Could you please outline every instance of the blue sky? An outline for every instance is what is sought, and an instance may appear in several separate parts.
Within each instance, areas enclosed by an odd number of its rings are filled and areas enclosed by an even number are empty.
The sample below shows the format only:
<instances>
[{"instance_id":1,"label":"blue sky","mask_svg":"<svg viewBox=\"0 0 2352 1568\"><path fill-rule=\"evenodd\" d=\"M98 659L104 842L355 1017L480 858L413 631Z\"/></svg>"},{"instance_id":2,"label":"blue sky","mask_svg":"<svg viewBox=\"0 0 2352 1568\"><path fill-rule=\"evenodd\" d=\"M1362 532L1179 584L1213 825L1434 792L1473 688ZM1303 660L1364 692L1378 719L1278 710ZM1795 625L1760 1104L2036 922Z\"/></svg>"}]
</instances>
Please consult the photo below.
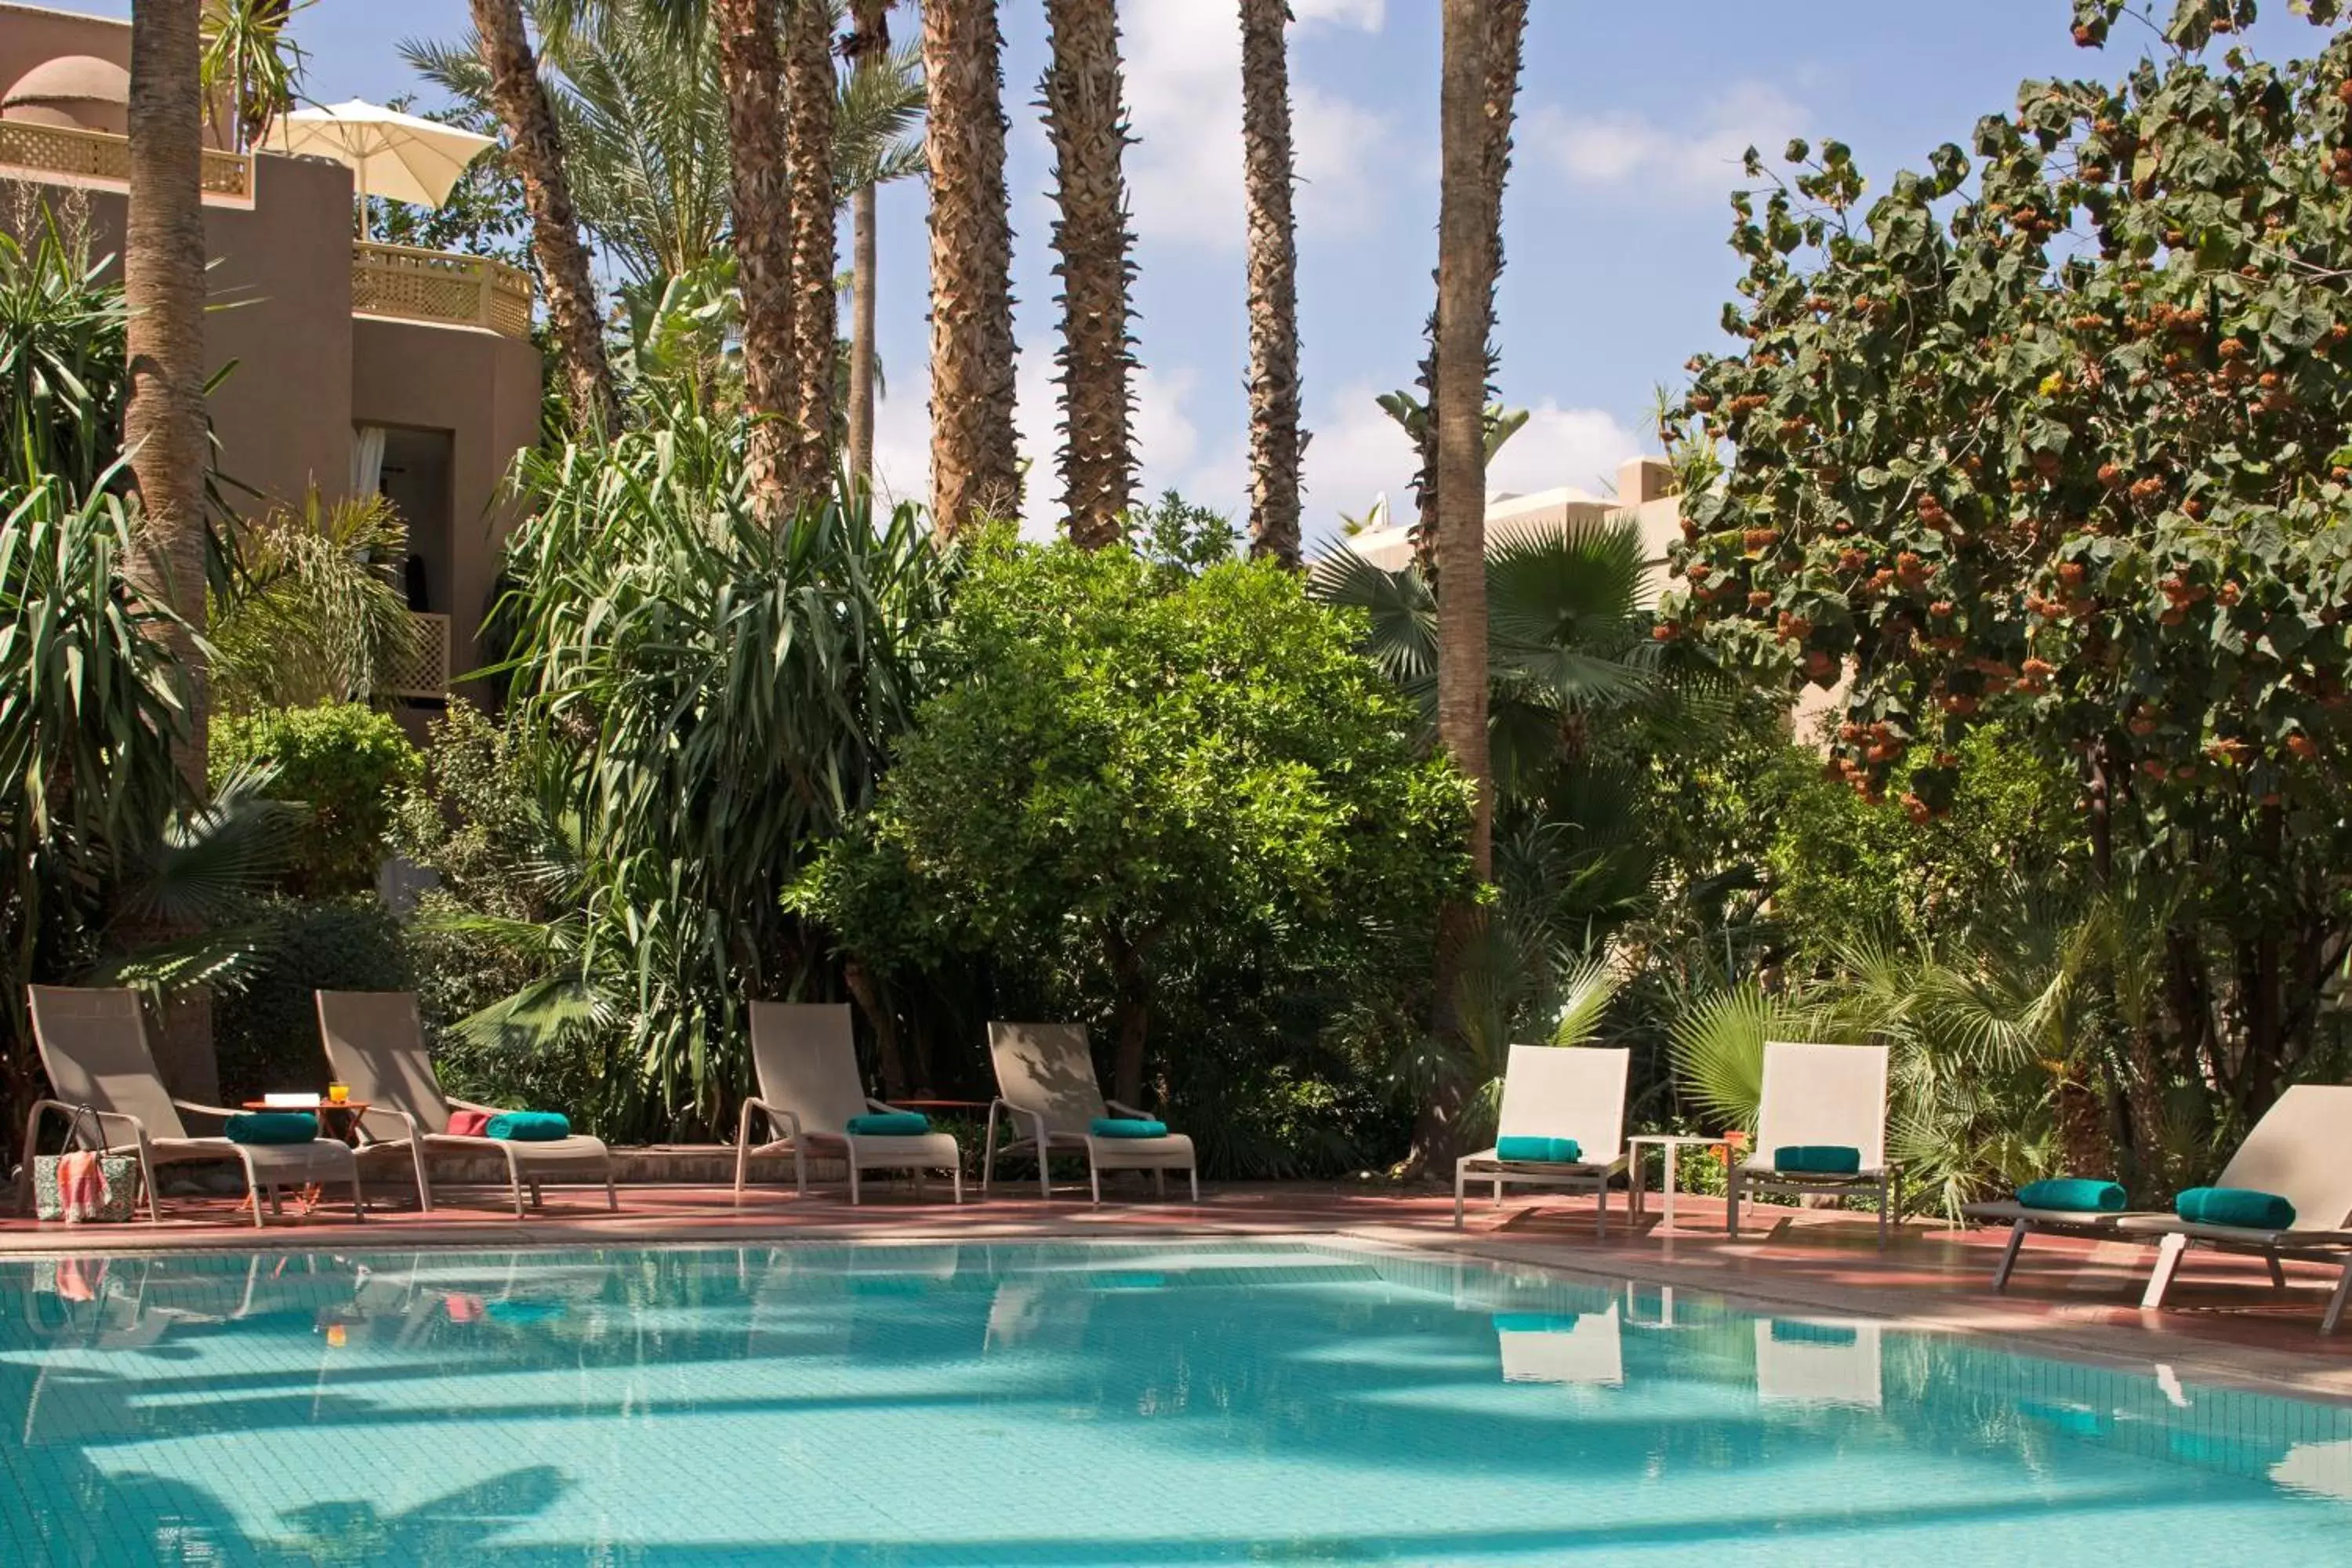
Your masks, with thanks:
<instances>
[{"instance_id":1,"label":"blue sky","mask_svg":"<svg viewBox=\"0 0 2352 1568\"><path fill-rule=\"evenodd\" d=\"M1533 0L1516 167L1506 202L1507 273L1500 299L1503 395L1536 417L1498 459L1494 484L1518 492L1570 483L1601 490L1620 459L1648 448L1647 406L1694 352L1725 345L1716 321L1738 273L1723 241L1740 149L1752 142L1775 153L1792 133L1849 142L1876 186L1946 139L1964 143L1978 115L2008 108L2022 77L2120 74L2152 36L2126 26L2103 55L2075 49L2068 35L2070 0ZM1293 76L1303 190L1299 204L1310 534L1327 533L1384 490L1403 502L1412 456L1371 396L1411 381L1433 289L1439 37L1436 0L1294 0ZM1138 247L1139 434L1148 491L1171 486L1240 517L1245 510L1245 332L1235 7L1227 0L1120 0L1136 145L1129 157ZM1046 148L1033 103L1044 51L1041 0L1005 0L1024 442L1034 458L1032 512L1051 494L1053 302ZM878 419L881 476L899 494L921 495L925 483L925 241L921 189L910 182L883 196L881 344L888 388ZM415 88L394 47L402 37L462 35L466 0L318 0L297 23L311 58L310 97L383 99ZM2252 40L2273 52L2309 52L2318 36L2277 4Z\"/></svg>"}]
</instances>

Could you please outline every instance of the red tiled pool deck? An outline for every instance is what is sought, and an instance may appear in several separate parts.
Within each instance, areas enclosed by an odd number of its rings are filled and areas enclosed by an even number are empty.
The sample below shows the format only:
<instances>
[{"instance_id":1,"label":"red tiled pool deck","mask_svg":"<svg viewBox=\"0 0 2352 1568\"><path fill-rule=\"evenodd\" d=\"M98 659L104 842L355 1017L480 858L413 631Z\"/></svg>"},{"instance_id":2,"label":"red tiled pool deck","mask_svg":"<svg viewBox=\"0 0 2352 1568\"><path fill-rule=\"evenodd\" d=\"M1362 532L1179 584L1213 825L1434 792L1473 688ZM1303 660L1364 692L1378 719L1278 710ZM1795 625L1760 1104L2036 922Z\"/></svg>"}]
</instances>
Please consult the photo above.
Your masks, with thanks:
<instances>
[{"instance_id":1,"label":"red tiled pool deck","mask_svg":"<svg viewBox=\"0 0 2352 1568\"><path fill-rule=\"evenodd\" d=\"M871 1182L866 1205L852 1208L836 1184L814 1184L804 1199L784 1185L755 1184L740 1208L724 1186L625 1185L618 1212L607 1211L601 1189L548 1187L545 1207L518 1221L500 1190L436 1191L436 1210L420 1214L411 1199L375 1204L362 1225L333 1200L257 1229L234 1200L166 1199L163 1224L72 1226L0 1217L0 1254L400 1248L780 1245L793 1242L987 1241L1286 1237L1345 1239L1720 1295L1751 1304L1894 1321L1906 1327L1994 1335L2017 1351L2166 1366L2179 1378L2352 1401L2352 1331L2323 1338L2316 1328L2336 1270L2290 1263L2286 1289L2273 1288L2259 1260L2192 1251L2162 1313L2137 1307L2153 1250L2137 1244L2042 1237L2030 1241L2006 1294L1993 1294L1989 1279L2007 1232L1914 1221L1881 1253L1871 1215L1760 1206L1749 1208L1739 1241L1726 1237L1720 1201L1682 1194L1675 1234L1660 1233L1655 1198L1640 1227L1628 1231L1622 1194L1613 1195L1608 1237L1595 1237L1589 1198L1473 1204L1465 1232L1451 1228L1451 1195L1375 1185L1216 1184L1198 1204L1153 1201L1125 1185L1091 1209L1081 1187L1059 1187L1050 1203L1019 1182L957 1208L939 1184L919 1204L905 1185Z\"/></svg>"}]
</instances>

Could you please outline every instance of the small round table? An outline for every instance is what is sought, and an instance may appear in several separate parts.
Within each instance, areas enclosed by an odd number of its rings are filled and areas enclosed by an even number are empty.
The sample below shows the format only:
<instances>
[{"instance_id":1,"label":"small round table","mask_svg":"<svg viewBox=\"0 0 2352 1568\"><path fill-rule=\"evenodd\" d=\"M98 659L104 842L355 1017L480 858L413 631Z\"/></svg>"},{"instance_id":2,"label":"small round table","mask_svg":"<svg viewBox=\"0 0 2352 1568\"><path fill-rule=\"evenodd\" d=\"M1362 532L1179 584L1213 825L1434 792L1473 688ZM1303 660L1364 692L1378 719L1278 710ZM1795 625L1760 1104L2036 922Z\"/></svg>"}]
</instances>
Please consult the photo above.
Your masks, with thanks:
<instances>
[{"instance_id":1,"label":"small round table","mask_svg":"<svg viewBox=\"0 0 2352 1568\"><path fill-rule=\"evenodd\" d=\"M1630 1208L1633 1217L1638 1221L1643 1212L1645 1178L1641 1149L1645 1145L1656 1145L1664 1150L1663 1192L1664 1200L1660 1235L1675 1232L1675 1210L1678 1149L1683 1146L1727 1147L1729 1140L1724 1136L1644 1134L1628 1138Z\"/></svg>"}]
</instances>

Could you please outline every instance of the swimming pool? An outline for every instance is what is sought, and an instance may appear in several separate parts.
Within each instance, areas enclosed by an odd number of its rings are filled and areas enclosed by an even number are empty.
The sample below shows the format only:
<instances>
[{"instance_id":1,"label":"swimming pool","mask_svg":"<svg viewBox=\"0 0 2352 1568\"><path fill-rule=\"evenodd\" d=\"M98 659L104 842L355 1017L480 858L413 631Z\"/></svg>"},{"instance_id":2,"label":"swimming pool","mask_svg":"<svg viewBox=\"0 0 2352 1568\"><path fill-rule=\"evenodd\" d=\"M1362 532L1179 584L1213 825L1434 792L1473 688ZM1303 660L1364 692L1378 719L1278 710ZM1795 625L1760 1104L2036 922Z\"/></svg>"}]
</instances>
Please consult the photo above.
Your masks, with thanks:
<instances>
[{"instance_id":1,"label":"swimming pool","mask_svg":"<svg viewBox=\"0 0 2352 1568\"><path fill-rule=\"evenodd\" d=\"M1823 1318L1760 1317L1710 1300L1339 1247L1269 1242L189 1257L0 1264L0 1557L12 1563L792 1564L1029 1564L1654 1563L2011 1564L2127 1558L2135 1567L2352 1562L2352 1410L2176 1383L2157 1372L2021 1358L1974 1341Z\"/></svg>"}]
</instances>

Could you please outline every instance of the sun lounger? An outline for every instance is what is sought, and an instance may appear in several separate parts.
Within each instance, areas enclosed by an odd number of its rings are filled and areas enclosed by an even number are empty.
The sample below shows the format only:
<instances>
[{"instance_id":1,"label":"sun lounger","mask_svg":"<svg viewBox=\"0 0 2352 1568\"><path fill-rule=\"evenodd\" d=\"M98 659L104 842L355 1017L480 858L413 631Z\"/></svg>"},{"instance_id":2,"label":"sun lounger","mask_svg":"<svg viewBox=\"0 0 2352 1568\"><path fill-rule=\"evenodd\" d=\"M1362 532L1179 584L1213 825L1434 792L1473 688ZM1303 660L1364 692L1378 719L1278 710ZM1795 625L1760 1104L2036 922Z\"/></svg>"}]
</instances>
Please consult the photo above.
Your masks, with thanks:
<instances>
[{"instance_id":1,"label":"sun lounger","mask_svg":"<svg viewBox=\"0 0 2352 1568\"><path fill-rule=\"evenodd\" d=\"M1100 1205L1100 1173L1107 1170L1149 1170L1153 1173L1156 1192L1164 1195L1166 1172L1182 1169L1190 1178L1192 1202L1199 1203L1199 1190L1193 1144L1188 1136L1173 1132L1144 1138L1097 1136L1093 1124L1108 1117L1145 1120L1144 1111L1104 1100L1095 1074L1086 1030L1082 1026L990 1022L988 1037L1000 1093L990 1108L982 1177L982 1194L988 1191L997 1157L1027 1150L1037 1156L1041 1195L1051 1197L1048 1155L1056 1149L1081 1151L1087 1156L1092 1202ZM1000 1118L1011 1135L999 1142Z\"/></svg>"},{"instance_id":2,"label":"sun lounger","mask_svg":"<svg viewBox=\"0 0 2352 1568\"><path fill-rule=\"evenodd\" d=\"M618 1208L609 1151L602 1141L581 1133L546 1142L522 1142L446 1132L453 1110L500 1114L498 1109L446 1098L433 1069L414 994L390 992L320 992L315 994L327 1060L336 1078L370 1108L360 1119L362 1157L403 1161L411 1166L424 1211L433 1208L426 1161L429 1154L499 1155L505 1161L517 1219L525 1217L524 1187L535 1207L542 1202L541 1184L552 1181L603 1182L611 1209Z\"/></svg>"},{"instance_id":3,"label":"sun lounger","mask_svg":"<svg viewBox=\"0 0 2352 1568\"><path fill-rule=\"evenodd\" d=\"M226 1119L238 1112L173 1099L164 1088L148 1044L139 997L131 990L31 986L27 993L38 1051L56 1097L36 1100L27 1119L20 1206L30 1212L31 1152L45 1111L72 1120L85 1105L97 1118L107 1153L136 1155L152 1222L160 1222L156 1167L167 1164L236 1161L244 1168L256 1226L261 1226L264 1194L273 1213L278 1212L283 1188L349 1184L357 1217L365 1217L356 1163L351 1147L329 1137L292 1144L246 1144L217 1136L190 1137L179 1112Z\"/></svg>"},{"instance_id":4,"label":"sun lounger","mask_svg":"<svg viewBox=\"0 0 2352 1568\"><path fill-rule=\"evenodd\" d=\"M2046 1209L2028 1206L2010 1199L1963 1205L1961 1212L1966 1218L1987 1224L2008 1224L2011 1227L2010 1237L1996 1266L1991 1284L1995 1292L2004 1290L2022 1246L2029 1235L2044 1234L2111 1240L2126 1239L2120 1229L2125 1220L2148 1216L2120 1211Z\"/></svg>"},{"instance_id":5,"label":"sun lounger","mask_svg":"<svg viewBox=\"0 0 2352 1568\"><path fill-rule=\"evenodd\" d=\"M1496 1127L1497 1145L1456 1161L1454 1225L1463 1229L1465 1186L1470 1180L1491 1181L1498 1205L1507 1184L1592 1192L1596 1198L1596 1235L1606 1236L1608 1183L1626 1166L1622 1125L1630 1053L1621 1047L1511 1046ZM1575 1163L1505 1161L1497 1154L1501 1140L1521 1136L1574 1141L1579 1157Z\"/></svg>"},{"instance_id":6,"label":"sun lounger","mask_svg":"<svg viewBox=\"0 0 2352 1568\"><path fill-rule=\"evenodd\" d=\"M1883 1405L1883 1325L1874 1321L1842 1320L1801 1320L1785 1318L1759 1320L1754 1324L1758 1391L1760 1402L1878 1409Z\"/></svg>"},{"instance_id":7,"label":"sun lounger","mask_svg":"<svg viewBox=\"0 0 2352 1568\"><path fill-rule=\"evenodd\" d=\"M850 1202L859 1204L861 1172L874 1169L911 1171L919 1200L927 1170L949 1171L956 1203L961 1199L960 1149L951 1135L932 1131L906 1135L875 1135L850 1131L851 1119L897 1109L867 1096L857 1067L849 1005L758 1002L751 1006L751 1031L759 1095L745 1100L739 1126L735 1185L736 1202L741 1203L751 1156L791 1152L797 1193L805 1195L808 1156L842 1160L847 1166ZM756 1117L782 1136L755 1146L751 1141Z\"/></svg>"},{"instance_id":8,"label":"sun lounger","mask_svg":"<svg viewBox=\"0 0 2352 1568\"><path fill-rule=\"evenodd\" d=\"M1879 1247L1887 1245L1892 1215L1900 1204L1901 1169L1885 1159L1885 1139L1888 1053L1885 1047L1769 1042L1765 1046L1756 1146L1748 1160L1731 1168L1727 1192L1727 1232L1734 1239L1739 1235L1739 1206L1744 1194L1797 1197L1868 1193L1878 1198ZM1776 1151L1793 1146L1848 1146L1859 1152L1859 1170L1849 1173L1784 1172L1776 1167Z\"/></svg>"},{"instance_id":9,"label":"sun lounger","mask_svg":"<svg viewBox=\"0 0 2352 1568\"><path fill-rule=\"evenodd\" d=\"M1543 1315L1498 1314L1494 1318L1504 1382L1617 1387L1623 1384L1621 1323L1617 1305L1613 1300L1603 1312L1585 1312L1542 1322Z\"/></svg>"},{"instance_id":10,"label":"sun lounger","mask_svg":"<svg viewBox=\"0 0 2352 1568\"><path fill-rule=\"evenodd\" d=\"M2130 1215L2116 1227L2120 1235L2158 1242L2158 1253L2140 1305L2146 1310L2161 1309L2179 1264L2189 1245L2265 1258L2274 1285L2285 1285L2283 1258L2324 1262L2340 1267L2340 1277L2323 1317L2321 1332L2334 1333L2352 1299L2352 1149L2347 1149L2347 1131L2352 1131L2352 1085L2301 1085L2289 1088L2254 1126L2214 1184L2274 1194L2293 1204L2296 1219L2292 1229L2270 1230L2186 1221L2173 1215Z\"/></svg>"}]
</instances>

